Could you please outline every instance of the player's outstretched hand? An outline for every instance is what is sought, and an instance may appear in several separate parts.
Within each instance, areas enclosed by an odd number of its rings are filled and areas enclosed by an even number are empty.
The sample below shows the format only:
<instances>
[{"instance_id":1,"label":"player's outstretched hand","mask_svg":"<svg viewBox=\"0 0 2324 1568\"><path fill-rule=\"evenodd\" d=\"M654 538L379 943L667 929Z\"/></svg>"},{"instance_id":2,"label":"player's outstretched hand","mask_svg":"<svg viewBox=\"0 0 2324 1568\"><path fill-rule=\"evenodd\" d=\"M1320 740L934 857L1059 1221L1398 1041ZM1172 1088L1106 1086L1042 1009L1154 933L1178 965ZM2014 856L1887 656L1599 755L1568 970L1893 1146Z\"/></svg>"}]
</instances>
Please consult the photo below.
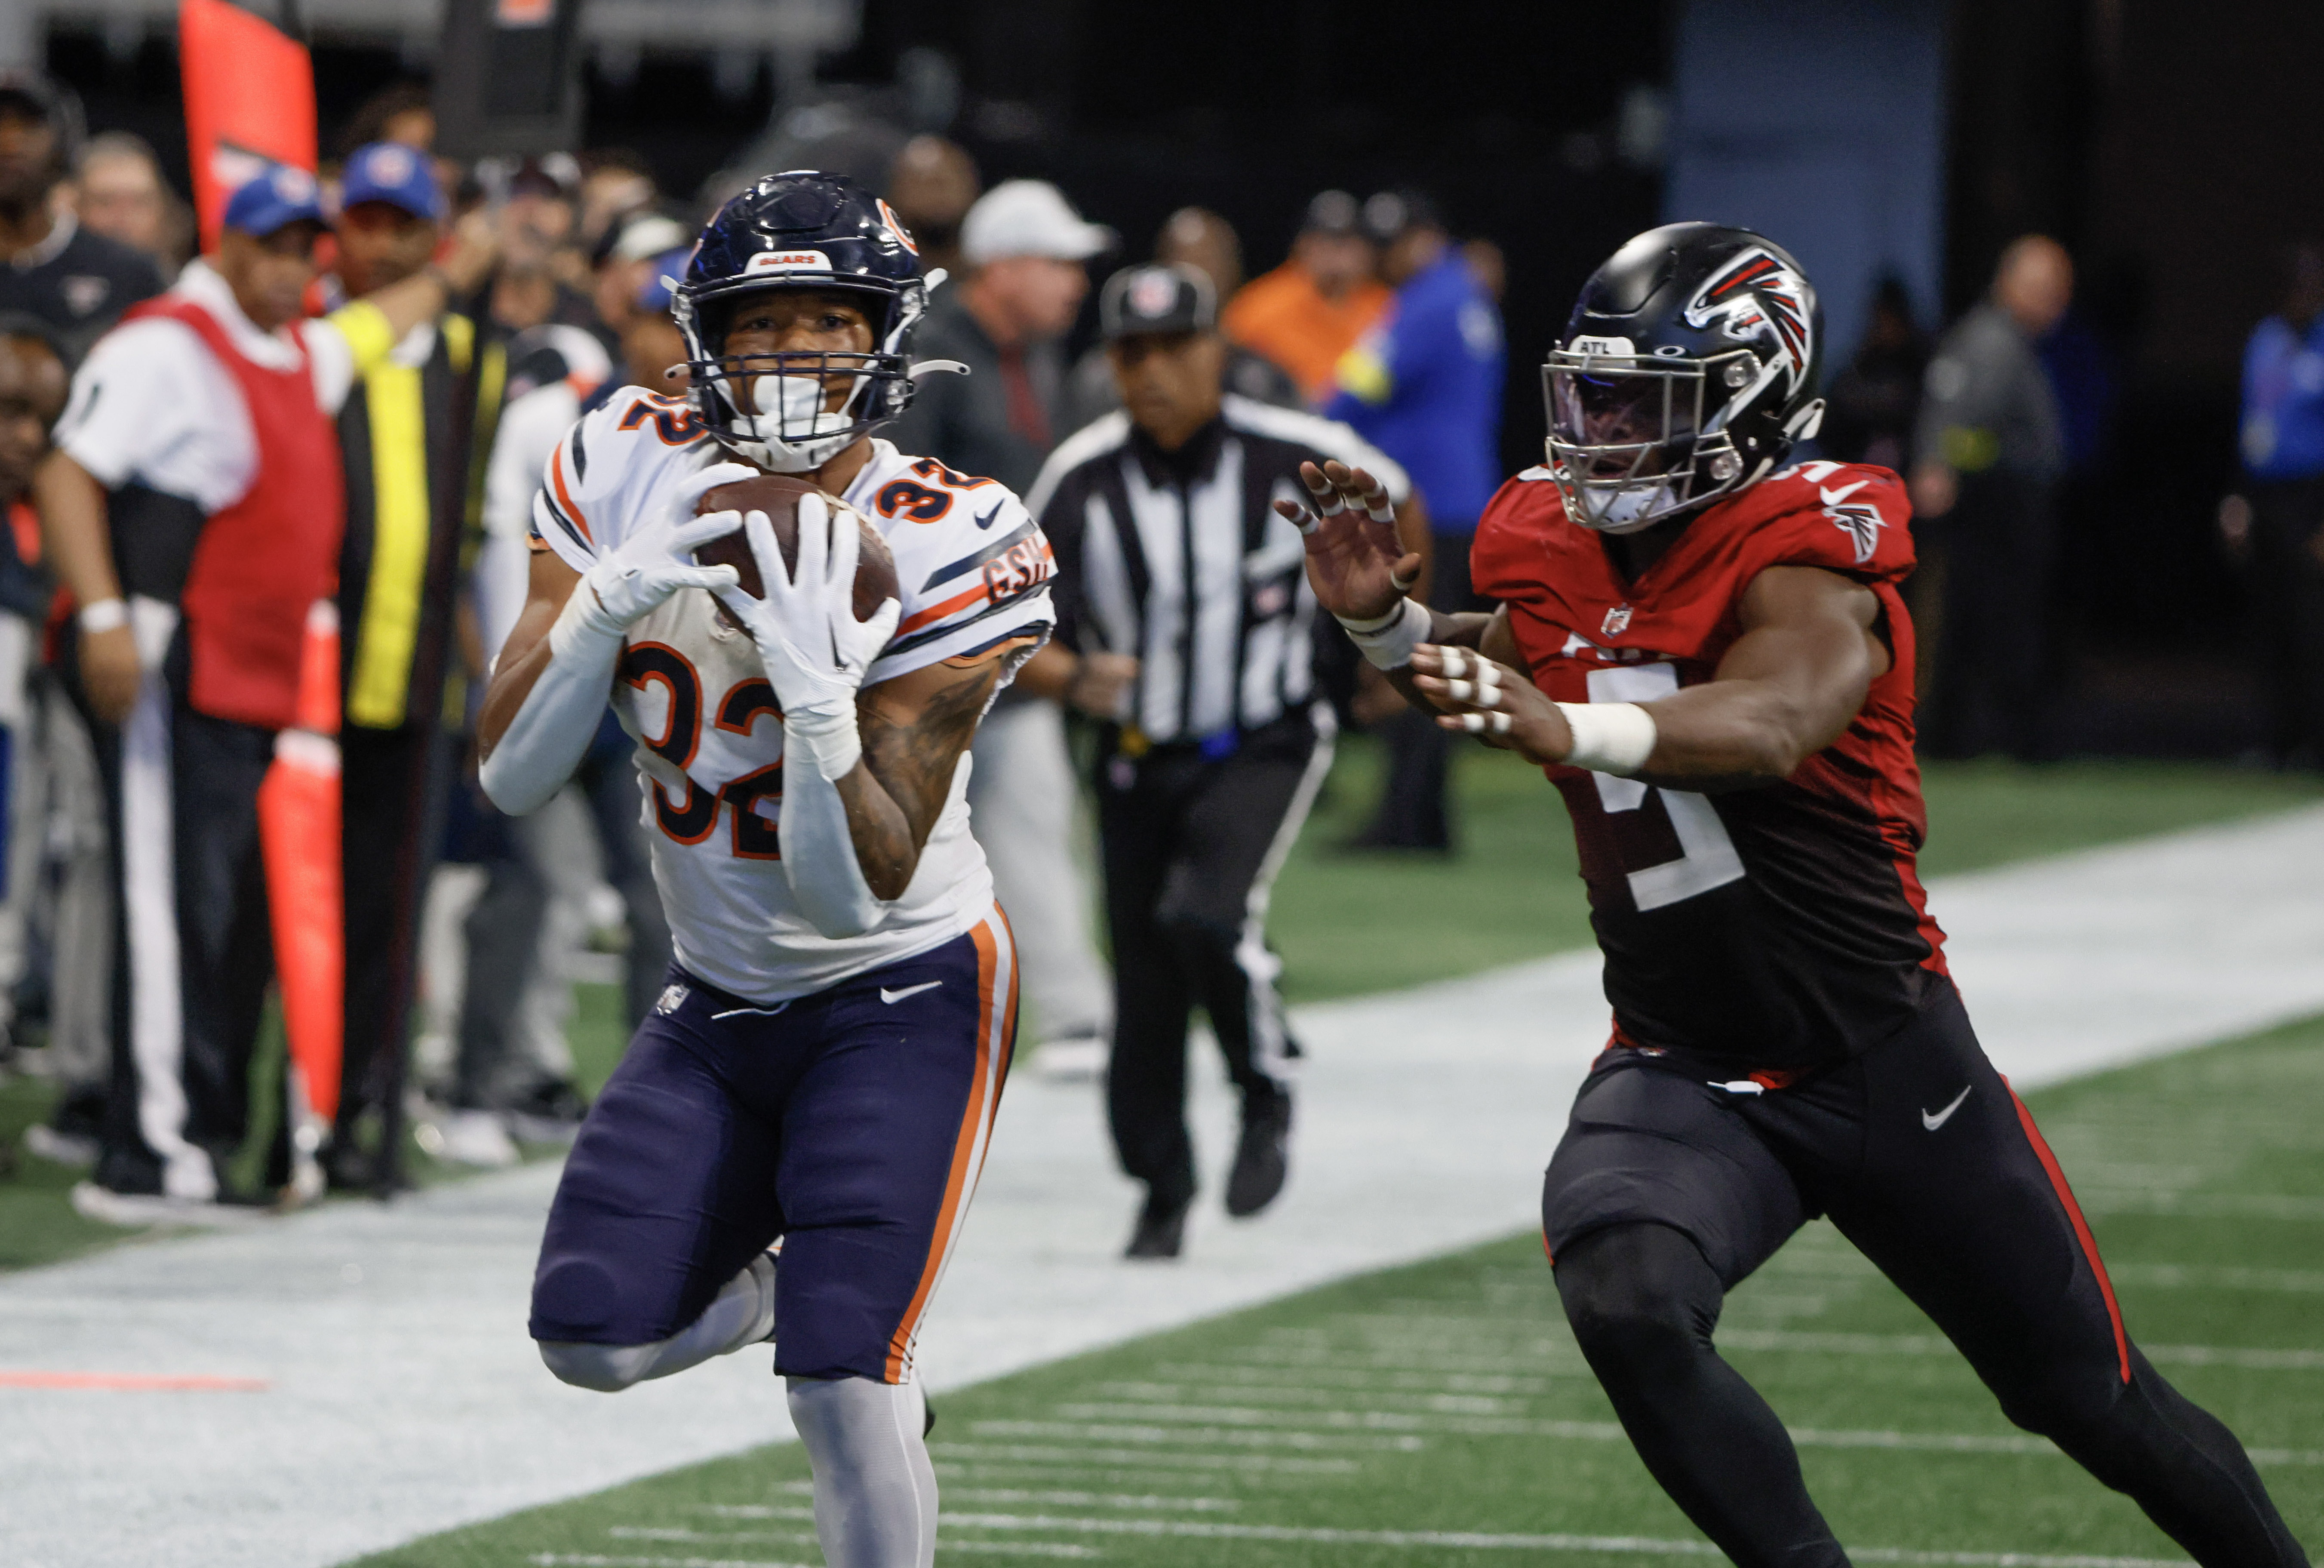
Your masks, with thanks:
<instances>
[{"instance_id":1,"label":"player's outstretched hand","mask_svg":"<svg viewBox=\"0 0 2324 1568\"><path fill-rule=\"evenodd\" d=\"M693 559L694 550L743 526L742 513L731 510L696 517L693 509L703 493L719 485L754 475L757 470L732 463L716 465L692 476L679 486L668 511L591 566L584 580L617 629L624 629L659 606L682 587L699 587L714 591L736 585L739 576L731 566L701 566Z\"/></svg>"},{"instance_id":2,"label":"player's outstretched hand","mask_svg":"<svg viewBox=\"0 0 2324 1568\"><path fill-rule=\"evenodd\" d=\"M1310 495L1311 506L1283 499L1274 503L1278 512L1299 528L1305 540L1308 578L1322 607L1344 621L1373 621L1395 610L1420 574L1422 557L1404 551L1397 534L1394 511L1384 484L1367 472L1332 460L1320 467L1312 462L1301 464L1300 476Z\"/></svg>"},{"instance_id":3,"label":"player's outstretched hand","mask_svg":"<svg viewBox=\"0 0 2324 1568\"><path fill-rule=\"evenodd\" d=\"M1411 666L1414 687L1442 711L1435 719L1440 727L1473 735L1489 746L1517 752L1531 761L1543 765L1563 761L1572 749L1572 733L1556 705L1523 673L1469 649L1425 643L1416 649Z\"/></svg>"},{"instance_id":4,"label":"player's outstretched hand","mask_svg":"<svg viewBox=\"0 0 2324 1568\"><path fill-rule=\"evenodd\" d=\"M809 493L798 500L797 567L787 571L770 517L755 510L743 516L742 530L760 569L765 595L756 598L732 584L715 592L753 640L786 720L812 714L830 717L850 711L870 666L892 637L901 612L900 601L890 597L866 621L856 621L852 603L862 537L852 515L835 521L823 497Z\"/></svg>"}]
</instances>

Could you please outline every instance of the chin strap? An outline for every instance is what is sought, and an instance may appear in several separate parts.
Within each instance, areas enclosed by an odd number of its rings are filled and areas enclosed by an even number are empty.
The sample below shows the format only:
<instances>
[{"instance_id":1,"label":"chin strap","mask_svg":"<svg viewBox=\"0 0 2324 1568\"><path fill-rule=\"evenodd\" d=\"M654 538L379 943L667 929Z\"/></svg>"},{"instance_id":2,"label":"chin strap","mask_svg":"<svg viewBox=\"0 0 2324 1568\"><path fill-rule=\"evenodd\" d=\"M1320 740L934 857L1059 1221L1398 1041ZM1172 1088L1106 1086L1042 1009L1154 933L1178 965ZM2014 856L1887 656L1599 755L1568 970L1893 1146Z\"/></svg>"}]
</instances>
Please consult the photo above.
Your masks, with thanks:
<instances>
[{"instance_id":1,"label":"chin strap","mask_svg":"<svg viewBox=\"0 0 2324 1568\"><path fill-rule=\"evenodd\" d=\"M967 375L972 374L970 366L962 362L946 359L927 359L914 362L907 372L908 377L916 380L924 374L940 373Z\"/></svg>"}]
</instances>

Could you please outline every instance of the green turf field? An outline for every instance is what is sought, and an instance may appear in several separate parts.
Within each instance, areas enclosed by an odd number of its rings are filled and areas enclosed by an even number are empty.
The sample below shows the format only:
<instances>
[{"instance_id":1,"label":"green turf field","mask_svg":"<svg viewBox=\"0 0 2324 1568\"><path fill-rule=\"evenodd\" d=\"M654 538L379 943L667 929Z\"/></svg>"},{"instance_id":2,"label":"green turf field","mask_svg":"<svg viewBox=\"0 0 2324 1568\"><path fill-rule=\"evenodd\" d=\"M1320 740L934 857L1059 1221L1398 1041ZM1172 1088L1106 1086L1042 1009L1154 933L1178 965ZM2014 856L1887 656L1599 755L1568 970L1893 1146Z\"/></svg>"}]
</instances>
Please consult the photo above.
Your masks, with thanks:
<instances>
[{"instance_id":1,"label":"green turf field","mask_svg":"<svg viewBox=\"0 0 2324 1568\"><path fill-rule=\"evenodd\" d=\"M1621 1564L1653 1556L1712 1556L1633 1456L1566 1332L1533 1235L1374 1275L945 1397L931 1446L945 1499L938 1562L1085 1560L1131 1568L1317 1568L1342 1564ZM2134 1334L2163 1371L2240 1433L2297 1534L2324 1544L2324 1019L2038 1093L2031 1102L2089 1208ZM1815 1224L1733 1296L1720 1340L1798 1434L1811 1486L1858 1561L2060 1568L2172 1562L2180 1555L2128 1501L2098 1487L2046 1443L2012 1430L1964 1364L1835 1231ZM804 1452L789 1443L656 1477L364 1558L365 1568L734 1568L816 1563Z\"/></svg>"},{"instance_id":2,"label":"green turf field","mask_svg":"<svg viewBox=\"0 0 2324 1568\"><path fill-rule=\"evenodd\" d=\"M1570 830L1561 804L1538 773L1503 753L1458 747L1454 777L1461 844L1452 856L1343 853L1339 846L1361 828L1378 792L1379 750L1359 737L1345 741L1325 793L1276 888L1270 932L1285 958L1284 991L1294 1002L1363 993L1530 959L1590 941ZM1923 865L1930 876L2306 804L2324 794L2324 787L2304 778L2193 764L2079 762L2033 769L1991 763L1935 765L1926 780L1932 831ZM65 1198L78 1172L21 1158L12 1176L0 1170L0 1269L34 1266L125 1239L121 1231L78 1218ZM583 986L568 1033L583 1088L595 1092L627 1040L614 987ZM47 1113L54 1091L47 1082L0 1074L0 1151L16 1152L23 1128ZM423 1183L456 1176L413 1148L409 1168ZM1397 910L1396 936L1383 939L1380 909Z\"/></svg>"}]
</instances>

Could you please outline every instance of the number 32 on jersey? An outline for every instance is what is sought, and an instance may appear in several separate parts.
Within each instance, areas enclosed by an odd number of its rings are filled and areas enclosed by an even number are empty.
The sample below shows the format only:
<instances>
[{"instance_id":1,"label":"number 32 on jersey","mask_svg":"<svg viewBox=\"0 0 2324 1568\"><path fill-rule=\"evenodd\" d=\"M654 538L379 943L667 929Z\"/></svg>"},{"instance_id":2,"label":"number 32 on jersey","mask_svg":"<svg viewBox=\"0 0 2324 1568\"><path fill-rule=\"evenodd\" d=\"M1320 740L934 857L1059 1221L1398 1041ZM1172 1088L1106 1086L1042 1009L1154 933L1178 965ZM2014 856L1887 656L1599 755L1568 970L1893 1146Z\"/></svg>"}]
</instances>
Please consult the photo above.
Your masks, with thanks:
<instances>
[{"instance_id":1,"label":"number 32 on jersey","mask_svg":"<svg viewBox=\"0 0 2324 1568\"><path fill-rule=\"evenodd\" d=\"M657 824L669 837L680 844L697 844L711 837L722 813L729 816L732 854L742 859L779 860L779 826L770 813L779 812L783 770L779 761L726 781L714 792L696 784L690 771L701 743L706 714L705 693L694 664L669 644L649 641L627 646L617 668L617 679L641 692L656 684L665 690L669 703L660 734L641 739L646 750L683 775L684 795L675 801L658 770L651 789ZM722 696L709 715L714 729L746 737L762 716L779 725L782 718L770 684L761 678L739 682Z\"/></svg>"},{"instance_id":2,"label":"number 32 on jersey","mask_svg":"<svg viewBox=\"0 0 2324 1568\"><path fill-rule=\"evenodd\" d=\"M1742 878L1746 872L1732 841L1711 803L1700 794L1655 788L1636 779L1595 772L1592 776L1602 807L1609 815L1640 809L1651 793L1659 793L1682 853L1679 858L1626 872L1636 907L1642 912L1670 906ZM1674 694L1679 688L1676 669L1668 663L1594 669L1587 676L1587 689L1591 703L1645 703Z\"/></svg>"}]
</instances>

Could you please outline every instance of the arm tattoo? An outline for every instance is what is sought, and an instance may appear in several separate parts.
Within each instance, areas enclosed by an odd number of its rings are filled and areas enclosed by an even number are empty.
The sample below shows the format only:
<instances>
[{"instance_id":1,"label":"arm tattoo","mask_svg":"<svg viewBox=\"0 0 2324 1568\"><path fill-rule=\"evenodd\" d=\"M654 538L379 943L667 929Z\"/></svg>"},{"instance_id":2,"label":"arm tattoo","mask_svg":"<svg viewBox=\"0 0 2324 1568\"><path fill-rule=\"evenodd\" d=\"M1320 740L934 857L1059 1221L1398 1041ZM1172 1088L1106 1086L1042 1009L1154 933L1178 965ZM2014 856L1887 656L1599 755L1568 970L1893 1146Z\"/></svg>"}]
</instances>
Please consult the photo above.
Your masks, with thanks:
<instances>
[{"instance_id":1,"label":"arm tattoo","mask_svg":"<svg viewBox=\"0 0 2324 1568\"><path fill-rule=\"evenodd\" d=\"M901 896L950 794L959 761L970 743L1003 667L997 659L970 671L930 695L916 714L902 714L868 696L859 703L859 725L863 749L863 770L840 783L852 833L868 882L878 896L888 900Z\"/></svg>"}]
</instances>

